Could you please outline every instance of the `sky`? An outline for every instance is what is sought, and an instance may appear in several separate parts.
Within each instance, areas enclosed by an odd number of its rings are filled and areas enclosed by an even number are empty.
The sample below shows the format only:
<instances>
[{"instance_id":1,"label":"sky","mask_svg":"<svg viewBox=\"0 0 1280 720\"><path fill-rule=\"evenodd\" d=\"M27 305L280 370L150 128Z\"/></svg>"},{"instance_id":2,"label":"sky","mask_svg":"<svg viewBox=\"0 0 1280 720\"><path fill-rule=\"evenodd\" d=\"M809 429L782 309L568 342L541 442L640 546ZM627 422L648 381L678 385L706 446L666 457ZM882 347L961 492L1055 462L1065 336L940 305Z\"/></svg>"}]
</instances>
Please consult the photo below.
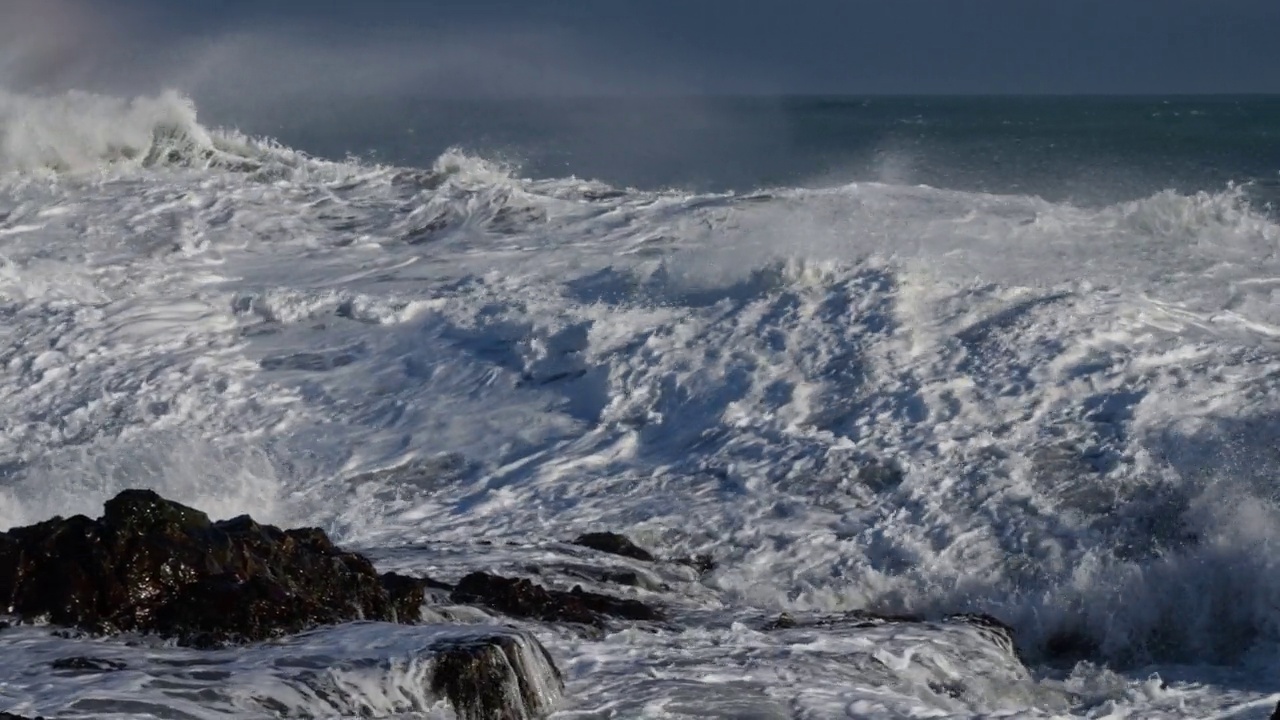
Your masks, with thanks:
<instances>
[{"instance_id":1,"label":"sky","mask_svg":"<svg viewBox=\"0 0 1280 720\"><path fill-rule=\"evenodd\" d=\"M1280 0L671 0L87 0L1 0L0 5L0 84L15 89L83 86L150 91L162 85L215 97L250 91L273 95L314 92L321 86L334 93L414 93L430 95L789 94L1109 94L1280 93Z\"/></svg>"}]
</instances>

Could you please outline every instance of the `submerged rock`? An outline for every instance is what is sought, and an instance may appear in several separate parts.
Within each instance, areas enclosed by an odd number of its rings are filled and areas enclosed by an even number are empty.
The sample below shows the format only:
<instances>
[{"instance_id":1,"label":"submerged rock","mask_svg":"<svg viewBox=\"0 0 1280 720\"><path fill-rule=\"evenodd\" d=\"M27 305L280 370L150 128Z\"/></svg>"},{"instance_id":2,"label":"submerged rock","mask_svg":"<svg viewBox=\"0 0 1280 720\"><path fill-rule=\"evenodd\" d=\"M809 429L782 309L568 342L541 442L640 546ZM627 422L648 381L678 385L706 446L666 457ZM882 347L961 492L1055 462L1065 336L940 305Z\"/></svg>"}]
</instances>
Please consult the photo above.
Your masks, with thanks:
<instances>
[{"instance_id":1,"label":"submerged rock","mask_svg":"<svg viewBox=\"0 0 1280 720\"><path fill-rule=\"evenodd\" d=\"M621 534L610 532L598 532L579 535L571 544L589 548L605 553L647 562L655 562L659 559L648 551L634 543L631 539ZM709 555L697 555L690 557L667 558L668 562L693 568L699 575L703 575L717 568L717 562Z\"/></svg>"},{"instance_id":2,"label":"submerged rock","mask_svg":"<svg viewBox=\"0 0 1280 720\"><path fill-rule=\"evenodd\" d=\"M889 614L875 613L862 610L854 610L838 614L818 615L802 618L798 618L787 612L781 613L776 619L765 624L760 628L764 631L787 630L799 628L868 628L890 623L920 623L926 621L922 616L901 614Z\"/></svg>"},{"instance_id":3,"label":"submerged rock","mask_svg":"<svg viewBox=\"0 0 1280 720\"><path fill-rule=\"evenodd\" d=\"M641 621L661 621L666 618L662 612L640 601L587 592L578 587L569 592L549 590L526 579L513 579L477 572L466 576L459 581L452 594L453 601L463 604L478 604L507 615L551 622L563 621L603 627L608 618L618 618Z\"/></svg>"},{"instance_id":4,"label":"submerged rock","mask_svg":"<svg viewBox=\"0 0 1280 720\"><path fill-rule=\"evenodd\" d=\"M627 537L619 534L608 532L593 533L583 534L574 540L573 544L593 549L601 552L630 558L646 562L652 562L656 559L652 554L637 545Z\"/></svg>"},{"instance_id":5,"label":"submerged rock","mask_svg":"<svg viewBox=\"0 0 1280 720\"><path fill-rule=\"evenodd\" d=\"M686 558L679 558L673 561L677 564L686 566L692 568L700 575L704 575L716 569L719 565L712 556L704 554L698 555Z\"/></svg>"},{"instance_id":6,"label":"submerged rock","mask_svg":"<svg viewBox=\"0 0 1280 720\"><path fill-rule=\"evenodd\" d=\"M877 613L861 610L855 610L837 614L822 614L799 618L788 612L783 612L773 620L762 625L761 630L767 632L801 629L823 629L830 630L874 628L889 625L926 625L932 622L922 615ZM939 625L964 625L973 628L984 639L1024 665L1024 660L1018 650L1014 628L990 614L950 614L935 622Z\"/></svg>"},{"instance_id":7,"label":"submerged rock","mask_svg":"<svg viewBox=\"0 0 1280 720\"><path fill-rule=\"evenodd\" d=\"M125 663L119 661L101 658L83 657L70 657L56 660L51 663L51 668L57 670L83 672L109 672L122 670L126 668Z\"/></svg>"},{"instance_id":8,"label":"submerged rock","mask_svg":"<svg viewBox=\"0 0 1280 720\"><path fill-rule=\"evenodd\" d=\"M537 717L547 712L563 690L563 678L545 648L525 633L508 633L444 640L433 645L431 649L436 655L433 665L431 690L434 695L447 700L460 720L486 720L497 718L516 720Z\"/></svg>"},{"instance_id":9,"label":"submerged rock","mask_svg":"<svg viewBox=\"0 0 1280 720\"><path fill-rule=\"evenodd\" d=\"M40 620L97 633L142 632L176 638L185 645L206 646L265 639L350 620L418 621L425 584L395 575L379 576L365 557L336 548L321 529L282 530L255 522L247 516L214 523L203 513L144 490L128 490L106 503L102 519L93 520L83 516L52 520L0 534L0 611L26 621Z\"/></svg>"}]
</instances>

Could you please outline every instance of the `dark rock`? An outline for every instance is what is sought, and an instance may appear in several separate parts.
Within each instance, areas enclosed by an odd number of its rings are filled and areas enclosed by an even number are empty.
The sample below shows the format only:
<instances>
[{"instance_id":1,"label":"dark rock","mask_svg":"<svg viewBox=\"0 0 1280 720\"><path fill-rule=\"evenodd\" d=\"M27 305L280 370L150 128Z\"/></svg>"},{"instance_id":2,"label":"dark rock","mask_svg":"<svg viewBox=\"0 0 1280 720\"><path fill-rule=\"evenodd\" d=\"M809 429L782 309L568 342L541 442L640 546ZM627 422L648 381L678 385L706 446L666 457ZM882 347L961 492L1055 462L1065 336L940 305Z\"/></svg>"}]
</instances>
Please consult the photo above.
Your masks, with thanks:
<instances>
[{"instance_id":1,"label":"dark rock","mask_svg":"<svg viewBox=\"0 0 1280 720\"><path fill-rule=\"evenodd\" d=\"M42 620L95 633L120 632L156 633L198 647L267 639L316 627L359 619L410 622L419 620L416 603L423 588L395 575L386 587L367 558L339 550L320 529L283 530L257 523L247 516L213 524L204 513L164 499L152 491L128 490L107 502L103 517L96 521L83 516L52 520L0 534L0 610L26 621Z\"/></svg>"},{"instance_id":2,"label":"dark rock","mask_svg":"<svg viewBox=\"0 0 1280 720\"><path fill-rule=\"evenodd\" d=\"M464 604L478 604L507 615L551 622L563 621L603 627L607 618L618 618L641 621L660 621L666 619L660 611L638 600L623 599L584 591L579 586L568 592L549 590L526 579L513 579L477 572L462 578L452 593L452 601Z\"/></svg>"},{"instance_id":3,"label":"dark rock","mask_svg":"<svg viewBox=\"0 0 1280 720\"><path fill-rule=\"evenodd\" d=\"M1023 662L1024 661L1017 647L1014 628L995 617L988 614L956 614L946 618L947 622L968 624L980 630L983 636Z\"/></svg>"},{"instance_id":4,"label":"dark rock","mask_svg":"<svg viewBox=\"0 0 1280 720\"><path fill-rule=\"evenodd\" d=\"M859 469L857 477L862 484L874 492L883 492L897 488L902 482L906 474L897 466L883 461L872 460Z\"/></svg>"},{"instance_id":5,"label":"dark rock","mask_svg":"<svg viewBox=\"0 0 1280 720\"><path fill-rule=\"evenodd\" d=\"M856 610L844 613L810 616L799 619L785 612L761 627L762 631L780 631L801 628L814 628L827 630L869 628L892 624L913 624L930 622L929 618L919 615L905 614L876 613L863 610ZM1024 659L1017 648L1014 629L999 619L987 614L954 614L941 619L942 623L967 625L977 630L981 636L1025 665Z\"/></svg>"},{"instance_id":6,"label":"dark rock","mask_svg":"<svg viewBox=\"0 0 1280 720\"><path fill-rule=\"evenodd\" d=\"M435 656L432 666L431 691L436 696L448 700L459 720L487 720L494 718L521 720L540 716L549 710L563 689L563 678L544 647L528 636L511 634L450 639L434 644L431 649Z\"/></svg>"},{"instance_id":7,"label":"dark rock","mask_svg":"<svg viewBox=\"0 0 1280 720\"><path fill-rule=\"evenodd\" d=\"M1272 715L1270 716L1270 720L1280 720L1280 703L1278 703L1275 710L1274 710Z\"/></svg>"},{"instance_id":8,"label":"dark rock","mask_svg":"<svg viewBox=\"0 0 1280 720\"><path fill-rule=\"evenodd\" d=\"M786 612L779 614L778 618L764 626L764 630L769 631L773 630L792 629L799 625L793 616Z\"/></svg>"},{"instance_id":9,"label":"dark rock","mask_svg":"<svg viewBox=\"0 0 1280 720\"><path fill-rule=\"evenodd\" d=\"M78 657L57 659L50 666L56 670L66 670L92 672L106 672L122 670L126 668L126 663L102 658Z\"/></svg>"},{"instance_id":10,"label":"dark rock","mask_svg":"<svg viewBox=\"0 0 1280 720\"><path fill-rule=\"evenodd\" d=\"M580 586L576 586L566 595L555 593L556 597L580 604L598 615L640 621L661 621L666 619L660 611L638 600L623 599L601 594L584 591Z\"/></svg>"},{"instance_id":11,"label":"dark rock","mask_svg":"<svg viewBox=\"0 0 1280 720\"><path fill-rule=\"evenodd\" d=\"M954 681L945 683L934 681L929 681L928 686L931 691L941 696L946 696L955 699L963 698L967 692L967 688L959 681Z\"/></svg>"},{"instance_id":12,"label":"dark rock","mask_svg":"<svg viewBox=\"0 0 1280 720\"><path fill-rule=\"evenodd\" d=\"M612 570L603 570L594 578L587 579L598 579L599 582L616 584L633 587L640 587L644 584L641 579L638 573L634 571Z\"/></svg>"},{"instance_id":13,"label":"dark rock","mask_svg":"<svg viewBox=\"0 0 1280 720\"><path fill-rule=\"evenodd\" d=\"M652 554L637 545L625 536L608 532L583 534L574 540L573 544L593 549L602 552L630 558L647 562L652 562L656 559Z\"/></svg>"},{"instance_id":14,"label":"dark rock","mask_svg":"<svg viewBox=\"0 0 1280 720\"><path fill-rule=\"evenodd\" d=\"M1092 638L1082 633L1070 630L1066 630L1051 634L1044 642L1043 649L1046 659L1052 662L1061 662L1071 664L1096 656L1099 651L1098 643Z\"/></svg>"},{"instance_id":15,"label":"dark rock","mask_svg":"<svg viewBox=\"0 0 1280 720\"><path fill-rule=\"evenodd\" d=\"M645 589L652 591L668 591L672 589L657 578L644 572L621 567L598 566L576 563L569 563L540 567L537 573L530 571L530 575L551 571L557 572L566 577L595 583L620 585Z\"/></svg>"},{"instance_id":16,"label":"dark rock","mask_svg":"<svg viewBox=\"0 0 1280 720\"><path fill-rule=\"evenodd\" d=\"M784 612L776 619L764 625L762 629L766 631L785 630L800 628L865 628L894 623L913 623L924 622L925 618L916 615L875 613L862 610L856 610L843 613L814 616L801 619Z\"/></svg>"},{"instance_id":17,"label":"dark rock","mask_svg":"<svg viewBox=\"0 0 1280 720\"><path fill-rule=\"evenodd\" d=\"M0 720L45 720L41 717L29 718L25 716L18 715L7 712L0 711Z\"/></svg>"},{"instance_id":18,"label":"dark rock","mask_svg":"<svg viewBox=\"0 0 1280 720\"><path fill-rule=\"evenodd\" d=\"M387 592L396 614L400 622L410 623L417 622L421 617L421 609L426 600L426 589L451 591L454 587L427 577L421 578L406 576L391 572L379 576L380 582Z\"/></svg>"},{"instance_id":19,"label":"dark rock","mask_svg":"<svg viewBox=\"0 0 1280 720\"><path fill-rule=\"evenodd\" d=\"M703 554L687 558L679 558L674 560L675 563L693 568L699 575L703 575L714 570L718 567L718 563L709 555Z\"/></svg>"}]
</instances>

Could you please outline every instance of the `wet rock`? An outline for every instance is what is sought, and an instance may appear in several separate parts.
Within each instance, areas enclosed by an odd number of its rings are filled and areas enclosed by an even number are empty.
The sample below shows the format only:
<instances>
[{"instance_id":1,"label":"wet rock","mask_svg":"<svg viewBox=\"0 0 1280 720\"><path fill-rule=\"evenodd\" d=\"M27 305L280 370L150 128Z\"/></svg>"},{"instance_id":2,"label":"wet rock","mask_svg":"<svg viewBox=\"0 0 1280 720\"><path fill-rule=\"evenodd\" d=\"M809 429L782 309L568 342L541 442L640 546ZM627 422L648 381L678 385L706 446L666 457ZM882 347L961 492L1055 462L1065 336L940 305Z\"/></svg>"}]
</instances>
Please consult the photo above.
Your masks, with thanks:
<instances>
[{"instance_id":1,"label":"wet rock","mask_svg":"<svg viewBox=\"0 0 1280 720\"><path fill-rule=\"evenodd\" d=\"M967 624L978 629L984 637L1025 664L1024 660L1017 647L1014 627L988 614L952 614L946 618L946 622Z\"/></svg>"},{"instance_id":2,"label":"wet rock","mask_svg":"<svg viewBox=\"0 0 1280 720\"><path fill-rule=\"evenodd\" d=\"M627 537L619 534L609 532L586 533L575 539L572 544L590 548L601 552L630 558L646 562L652 562L656 559L652 554L637 545Z\"/></svg>"},{"instance_id":3,"label":"wet rock","mask_svg":"<svg viewBox=\"0 0 1280 720\"><path fill-rule=\"evenodd\" d=\"M1273 713L1270 717L1270 720L1280 720L1280 703L1278 703Z\"/></svg>"},{"instance_id":4,"label":"wet rock","mask_svg":"<svg viewBox=\"0 0 1280 720\"><path fill-rule=\"evenodd\" d=\"M71 657L55 660L51 665L52 669L57 670L87 672L108 672L126 669L126 664L118 661L100 658L80 657Z\"/></svg>"},{"instance_id":5,"label":"wet rock","mask_svg":"<svg viewBox=\"0 0 1280 720\"><path fill-rule=\"evenodd\" d=\"M767 631L790 629L796 628L798 624L794 617L788 613L783 613L779 614L778 618L765 625L763 629Z\"/></svg>"},{"instance_id":6,"label":"wet rock","mask_svg":"<svg viewBox=\"0 0 1280 720\"><path fill-rule=\"evenodd\" d=\"M879 460L870 460L859 469L857 478L864 486L877 493L889 491L897 488L903 481L905 474L902 469L893 464Z\"/></svg>"},{"instance_id":7,"label":"wet rock","mask_svg":"<svg viewBox=\"0 0 1280 720\"><path fill-rule=\"evenodd\" d=\"M652 590L662 589L657 583L648 582L638 573L632 570L579 567L568 567L563 569L564 573L570 576L603 584L613 584L634 587L641 587Z\"/></svg>"},{"instance_id":8,"label":"wet rock","mask_svg":"<svg viewBox=\"0 0 1280 720\"><path fill-rule=\"evenodd\" d=\"M1092 638L1080 632L1072 630L1064 630L1050 635L1045 641L1043 647L1043 651L1048 661L1070 664L1096 656L1100 649L1096 641Z\"/></svg>"},{"instance_id":9,"label":"wet rock","mask_svg":"<svg viewBox=\"0 0 1280 720\"><path fill-rule=\"evenodd\" d=\"M379 576L380 582L387 592L395 613L396 619L405 618L401 622L411 623L420 620L422 607L426 601L426 590L431 589L450 591L453 586L427 578L419 578L401 575L390 571Z\"/></svg>"},{"instance_id":10,"label":"wet rock","mask_svg":"<svg viewBox=\"0 0 1280 720\"><path fill-rule=\"evenodd\" d=\"M716 569L719 566L712 556L703 554L687 558L678 558L672 561L678 564L693 568L699 575L703 575Z\"/></svg>"},{"instance_id":11,"label":"wet rock","mask_svg":"<svg viewBox=\"0 0 1280 720\"><path fill-rule=\"evenodd\" d=\"M579 585L569 592L549 590L526 579L513 579L477 572L462 578L451 595L452 601L463 604L477 604L506 615L552 622L566 622L579 623L602 627L609 617L640 621L660 621L666 619L662 612L638 600L625 599L583 591Z\"/></svg>"},{"instance_id":12,"label":"wet rock","mask_svg":"<svg viewBox=\"0 0 1280 720\"><path fill-rule=\"evenodd\" d=\"M938 695L948 697L954 699L960 699L964 697L967 692L967 688L960 681L943 682L933 681L929 681L927 685L931 691Z\"/></svg>"},{"instance_id":13,"label":"wet rock","mask_svg":"<svg viewBox=\"0 0 1280 720\"><path fill-rule=\"evenodd\" d=\"M494 718L517 720L538 717L549 711L563 689L563 678L545 648L530 636L523 634L503 634L451 639L434 644L431 649L435 656L430 688L434 695L447 700L460 720L487 720Z\"/></svg>"},{"instance_id":14,"label":"wet rock","mask_svg":"<svg viewBox=\"0 0 1280 720\"><path fill-rule=\"evenodd\" d=\"M28 718L28 717L1 711L0 712L0 720L45 720L41 717Z\"/></svg>"},{"instance_id":15,"label":"wet rock","mask_svg":"<svg viewBox=\"0 0 1280 720\"><path fill-rule=\"evenodd\" d=\"M762 626L763 631L786 630L800 628L820 628L825 629L848 628L868 628L893 623L917 623L927 621L922 616L903 614L876 613L863 610L856 610L843 613L818 615L802 618L798 618L789 613L784 612L776 619Z\"/></svg>"},{"instance_id":16,"label":"wet rock","mask_svg":"<svg viewBox=\"0 0 1280 720\"><path fill-rule=\"evenodd\" d=\"M94 633L141 632L176 638L181 643L201 647L267 639L353 619L416 622L423 587L395 575L385 584L365 557L336 548L320 529L284 530L256 523L248 515L214 524L204 513L164 499L152 491L129 489L106 503L102 518L95 520L82 516L55 519L0 534L0 610L25 621L41 620Z\"/></svg>"}]
</instances>

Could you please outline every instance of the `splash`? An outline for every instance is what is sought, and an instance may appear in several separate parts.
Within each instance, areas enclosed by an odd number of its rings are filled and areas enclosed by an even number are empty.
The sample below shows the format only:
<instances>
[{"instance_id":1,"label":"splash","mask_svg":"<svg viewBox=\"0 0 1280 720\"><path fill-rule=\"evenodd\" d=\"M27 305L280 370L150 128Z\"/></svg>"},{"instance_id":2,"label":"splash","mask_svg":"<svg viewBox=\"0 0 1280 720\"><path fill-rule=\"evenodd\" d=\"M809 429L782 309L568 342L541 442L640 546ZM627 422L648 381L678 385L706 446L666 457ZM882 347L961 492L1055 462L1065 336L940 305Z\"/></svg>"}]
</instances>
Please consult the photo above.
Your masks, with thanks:
<instances>
[{"instance_id":1,"label":"splash","mask_svg":"<svg viewBox=\"0 0 1280 720\"><path fill-rule=\"evenodd\" d=\"M153 97L118 98L79 91L47 96L16 94L0 89L0 172L80 174L111 168L141 168L165 166L258 170L268 161L296 161L297 153L279 152L268 143L257 142L233 132L211 131L198 122L194 101L172 90Z\"/></svg>"}]
</instances>

